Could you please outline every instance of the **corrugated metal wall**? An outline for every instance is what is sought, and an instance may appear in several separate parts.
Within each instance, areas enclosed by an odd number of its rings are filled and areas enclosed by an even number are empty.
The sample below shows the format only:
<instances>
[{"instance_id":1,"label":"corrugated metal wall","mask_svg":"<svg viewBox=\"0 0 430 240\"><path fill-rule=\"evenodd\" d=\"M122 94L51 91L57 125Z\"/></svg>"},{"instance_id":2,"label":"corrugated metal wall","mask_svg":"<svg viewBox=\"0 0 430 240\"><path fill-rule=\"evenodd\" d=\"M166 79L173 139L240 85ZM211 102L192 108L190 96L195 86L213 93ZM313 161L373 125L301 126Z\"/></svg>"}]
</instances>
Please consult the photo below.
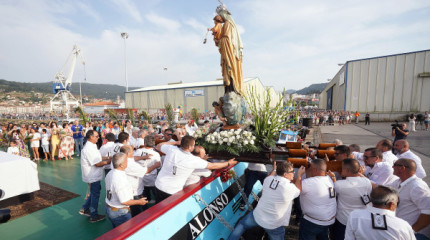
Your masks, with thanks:
<instances>
[{"instance_id":1,"label":"corrugated metal wall","mask_svg":"<svg viewBox=\"0 0 430 240\"><path fill-rule=\"evenodd\" d=\"M430 72L430 50L368 59L366 59L346 62L346 100L342 92L344 85L336 86L338 81L337 77L344 71L345 66L340 70L334 79L330 82L321 95L320 102L320 108L326 108L326 104L327 90L333 85L333 109L375 113L410 112L419 112L428 111L430 107L430 77L418 77L419 73Z\"/></svg>"},{"instance_id":2,"label":"corrugated metal wall","mask_svg":"<svg viewBox=\"0 0 430 240\"><path fill-rule=\"evenodd\" d=\"M214 101L218 101L219 98L224 95L224 85L218 85L216 86L207 86L188 88L183 88L138 92L130 92L125 94L126 104L126 108L134 108L141 110L151 111L159 109L163 109L166 103L171 103L174 108L179 105L183 105L183 112L190 112L192 108L200 109L199 112L203 112L206 110L211 111L213 110L212 103ZM257 90L257 92L262 93L265 89L258 78L256 78L245 82L246 89L253 85ZM204 90L204 96L189 97L185 97L185 90ZM271 92L273 105L278 101L279 97L273 89Z\"/></svg>"}]
</instances>

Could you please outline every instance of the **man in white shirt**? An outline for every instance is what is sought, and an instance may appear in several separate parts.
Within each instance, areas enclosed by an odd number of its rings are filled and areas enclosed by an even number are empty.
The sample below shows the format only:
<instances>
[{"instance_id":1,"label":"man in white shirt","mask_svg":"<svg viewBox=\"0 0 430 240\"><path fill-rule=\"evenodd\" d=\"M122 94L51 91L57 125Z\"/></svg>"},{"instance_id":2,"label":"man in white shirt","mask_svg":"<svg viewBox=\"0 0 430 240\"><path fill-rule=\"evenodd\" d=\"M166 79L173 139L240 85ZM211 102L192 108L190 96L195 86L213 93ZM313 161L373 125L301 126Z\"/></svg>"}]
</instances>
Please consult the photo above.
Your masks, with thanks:
<instances>
[{"instance_id":1,"label":"man in white shirt","mask_svg":"<svg viewBox=\"0 0 430 240\"><path fill-rule=\"evenodd\" d=\"M369 148L365 150L363 157L366 165L365 176L373 183L379 185L386 185L386 186L390 184L398 178L393 175L393 169L390 164L386 162L382 162L382 152L376 148Z\"/></svg>"},{"instance_id":2,"label":"man in white shirt","mask_svg":"<svg viewBox=\"0 0 430 240\"><path fill-rule=\"evenodd\" d=\"M382 161L385 162L389 163L392 167L394 163L398 158L393 154L392 149L392 144L391 140L385 139L380 141L379 141L376 146L376 148L380 150L383 154L383 158Z\"/></svg>"},{"instance_id":3,"label":"man in white shirt","mask_svg":"<svg viewBox=\"0 0 430 240\"><path fill-rule=\"evenodd\" d=\"M416 233L417 239L430 239L430 190L428 185L421 179L416 176L416 168L417 170L416 162L410 159L398 159L393 166L394 170L394 174L400 178L391 185L399 192L399 203L396 212L396 216L408 222Z\"/></svg>"},{"instance_id":4,"label":"man in white shirt","mask_svg":"<svg viewBox=\"0 0 430 240\"><path fill-rule=\"evenodd\" d=\"M149 155L150 157L149 159L136 161L137 163L146 168L150 167L157 163L157 162L161 164L160 154L154 150L155 142L155 136L149 135L144 138L145 143L144 147L138 149L134 152L134 156L145 156ZM143 193L149 202L149 204L154 204L156 199L152 199L151 194L155 196L155 182L157 175L157 168L152 171L147 173L143 178L144 191Z\"/></svg>"},{"instance_id":5,"label":"man in white shirt","mask_svg":"<svg viewBox=\"0 0 430 240\"><path fill-rule=\"evenodd\" d=\"M138 138L136 140L136 148L140 148L140 147L145 145L144 139L148 134L149 133L145 130L140 130L138 133Z\"/></svg>"},{"instance_id":6,"label":"man in white shirt","mask_svg":"<svg viewBox=\"0 0 430 240\"><path fill-rule=\"evenodd\" d=\"M420 178L424 178L426 177L426 173L424 167L423 169L421 158L415 154L411 151L410 150L409 143L405 140L399 140L395 142L394 147L397 152L397 155L398 159L403 158L410 159L414 160L417 166L416 175L416 176Z\"/></svg>"},{"instance_id":7,"label":"man in white shirt","mask_svg":"<svg viewBox=\"0 0 430 240\"><path fill-rule=\"evenodd\" d=\"M106 186L106 213L114 228L131 219L130 206L141 206L147 204L146 198L133 199L133 191L128 181L125 173L128 163L125 153L118 153L113 156L112 162L114 169L108 173L105 180Z\"/></svg>"},{"instance_id":8,"label":"man in white shirt","mask_svg":"<svg viewBox=\"0 0 430 240\"><path fill-rule=\"evenodd\" d=\"M109 157L113 156L116 152L115 153L114 149L116 145L114 141L115 141L115 135L112 133L107 133L105 136L105 140L106 138L107 142L106 144L101 146L99 151L102 157ZM105 177L111 169L111 165L113 164L104 165ZM120 150L116 151L119 152L119 151Z\"/></svg>"},{"instance_id":9,"label":"man in white shirt","mask_svg":"<svg viewBox=\"0 0 430 240\"><path fill-rule=\"evenodd\" d=\"M382 186L377 186L372 191L370 197L373 206L369 206L365 209L356 210L351 213L346 227L345 240L366 239L386 239L407 240L411 240L415 239L414 232L407 222L395 216L395 212L398 202L398 197L396 192L393 188Z\"/></svg>"},{"instance_id":10,"label":"man in white shirt","mask_svg":"<svg viewBox=\"0 0 430 240\"><path fill-rule=\"evenodd\" d=\"M175 193L182 190L186 181L194 169L219 169L231 166L237 163L234 159L224 162L214 163L208 162L198 157L192 155L191 153L194 149L195 143L195 139L190 136L185 136L177 142L163 142L157 145L157 150L165 154L166 154L162 167L157 177L155 184L156 199L157 203L165 199ZM179 148L174 145L180 145L180 148Z\"/></svg>"},{"instance_id":11,"label":"man in white shirt","mask_svg":"<svg viewBox=\"0 0 430 240\"><path fill-rule=\"evenodd\" d=\"M307 178L302 181L302 190L300 198L300 203L302 211L304 215L300 222L299 237L300 240L311 239L328 239L329 231L329 227L335 222L336 210L336 196L333 181L331 177L327 176L327 166L325 160L321 159L315 159L310 164L310 166L306 174Z\"/></svg>"},{"instance_id":12,"label":"man in white shirt","mask_svg":"<svg viewBox=\"0 0 430 240\"><path fill-rule=\"evenodd\" d=\"M369 179L360 176L360 163L355 159L345 159L342 163L342 169L341 176L345 178L344 180L339 180L334 183L337 196L337 208L336 219L334 225L334 240L343 240L345 236L345 230L349 215L353 210L366 208L366 206L370 201L369 197L372 190L372 185Z\"/></svg>"},{"instance_id":13,"label":"man in white shirt","mask_svg":"<svg viewBox=\"0 0 430 240\"><path fill-rule=\"evenodd\" d=\"M98 149L96 144L99 137L98 133L93 130L89 130L86 135L88 140L81 152L81 160L82 180L89 185L90 192L89 196L87 195L84 203L79 211L79 214L87 216L90 216L90 223L98 222L105 219L105 215L98 215L97 208L98 210L98 203L100 195L101 187L100 181L103 179L103 167L111 162L107 157L103 159Z\"/></svg>"},{"instance_id":14,"label":"man in white shirt","mask_svg":"<svg viewBox=\"0 0 430 240\"><path fill-rule=\"evenodd\" d=\"M293 199L299 196L301 187L301 177L304 173L305 169L303 166L299 168L294 184L292 183L294 176L294 172L293 165L289 162L286 161L278 164L274 163L274 171L264 180L263 187L262 196L255 210L249 213L238 223L233 232L229 236L228 240L235 240L239 239L245 230L258 226L263 227L268 234L270 239L284 239L285 233L284 225L288 227L291 213Z\"/></svg>"},{"instance_id":15,"label":"man in white shirt","mask_svg":"<svg viewBox=\"0 0 430 240\"><path fill-rule=\"evenodd\" d=\"M157 168L161 165L158 161L149 167L143 167L136 162L135 159L136 157L133 156L133 150L132 146L128 145L123 145L119 151L126 154L128 163L125 172L128 180L131 186L133 191L133 195L134 199L139 199L143 197L143 189L144 191L143 179L144 175L151 172ZM131 207L131 213L132 217L136 216L144 210L140 205L136 205Z\"/></svg>"},{"instance_id":16,"label":"man in white shirt","mask_svg":"<svg viewBox=\"0 0 430 240\"><path fill-rule=\"evenodd\" d=\"M139 134L140 129L136 127L133 127L131 131L131 134L127 132L129 135L129 144L135 149L139 148L138 141L137 143L138 136L138 132Z\"/></svg>"},{"instance_id":17,"label":"man in white shirt","mask_svg":"<svg viewBox=\"0 0 430 240\"><path fill-rule=\"evenodd\" d=\"M198 128L198 127L194 120L189 120L187 124L185 126L185 130L186 128L187 135L192 136L193 136L195 132Z\"/></svg>"},{"instance_id":18,"label":"man in white shirt","mask_svg":"<svg viewBox=\"0 0 430 240\"><path fill-rule=\"evenodd\" d=\"M209 177L212 173L212 171L208 169L195 169L192 173L188 178L184 186L185 187L192 184L197 183L200 181L201 177ZM194 151L191 153L195 156L199 157L204 160L206 160L209 158L207 157L205 149L201 146L195 146Z\"/></svg>"}]
</instances>

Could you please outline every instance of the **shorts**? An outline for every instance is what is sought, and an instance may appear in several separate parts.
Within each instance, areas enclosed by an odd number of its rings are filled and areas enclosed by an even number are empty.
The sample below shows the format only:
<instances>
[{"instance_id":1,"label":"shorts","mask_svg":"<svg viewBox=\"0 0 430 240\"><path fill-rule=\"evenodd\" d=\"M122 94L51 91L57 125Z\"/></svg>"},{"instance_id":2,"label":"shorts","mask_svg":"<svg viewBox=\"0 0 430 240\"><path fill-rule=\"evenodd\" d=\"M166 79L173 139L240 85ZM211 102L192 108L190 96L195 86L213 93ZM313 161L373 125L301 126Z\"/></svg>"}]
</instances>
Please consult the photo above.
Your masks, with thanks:
<instances>
[{"instance_id":1,"label":"shorts","mask_svg":"<svg viewBox=\"0 0 430 240\"><path fill-rule=\"evenodd\" d=\"M40 146L40 142L38 141L32 141L31 143L31 147L34 148L39 148Z\"/></svg>"},{"instance_id":2,"label":"shorts","mask_svg":"<svg viewBox=\"0 0 430 240\"><path fill-rule=\"evenodd\" d=\"M424 120L425 125L426 124L429 124L430 121L428 120Z\"/></svg>"},{"instance_id":3,"label":"shorts","mask_svg":"<svg viewBox=\"0 0 430 240\"><path fill-rule=\"evenodd\" d=\"M49 145L42 145L42 148L44 153L48 153L49 151Z\"/></svg>"}]
</instances>

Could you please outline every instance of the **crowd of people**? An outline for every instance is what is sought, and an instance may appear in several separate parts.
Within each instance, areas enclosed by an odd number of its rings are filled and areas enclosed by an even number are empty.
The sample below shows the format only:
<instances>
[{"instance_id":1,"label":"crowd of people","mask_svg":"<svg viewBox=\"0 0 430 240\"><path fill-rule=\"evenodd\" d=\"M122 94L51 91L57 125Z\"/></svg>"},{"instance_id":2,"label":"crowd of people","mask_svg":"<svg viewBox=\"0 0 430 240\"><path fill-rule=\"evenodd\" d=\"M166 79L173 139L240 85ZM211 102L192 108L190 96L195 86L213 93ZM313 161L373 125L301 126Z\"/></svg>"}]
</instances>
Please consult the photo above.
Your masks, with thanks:
<instances>
[{"instance_id":1,"label":"crowd of people","mask_svg":"<svg viewBox=\"0 0 430 240\"><path fill-rule=\"evenodd\" d=\"M362 152L357 144L345 145L338 139L334 148L335 161L342 161L342 172L331 172L327 166L328 159L318 159L310 147L309 167L294 169L290 162L274 163L272 172L268 172L265 164L249 163L244 187L245 197L249 196L255 183L259 180L263 186L262 195L255 209L246 214L228 239L238 239L247 229L257 226L263 227L271 239L284 239L285 227L290 225L290 218L293 210L299 227L299 239L333 239L358 239L362 238L379 239L430 239L430 189L422 179L427 176L420 157L411 151L407 137L409 132L406 123L393 127L394 142L384 139ZM12 123L1 126L2 143L7 143L8 153L31 158L36 161L40 159L52 161L80 157L83 182L88 183L88 192L79 214L89 217L91 223L109 219L115 228L155 204L182 190L186 186L198 182L202 176L207 178L213 169L225 168L237 163L234 159L224 162L214 163L207 161L206 149L195 145L194 132L200 127L191 119L184 125L178 124L172 129L167 122L161 121L156 126L146 121L138 121L134 127L131 121L115 122L111 120L88 122L83 126L77 121L59 124L53 121L48 123L16 125ZM345 124L353 120L347 112L299 113L302 118L314 118L319 125L330 122L330 115L339 117L338 124ZM97 212L103 179L105 179L106 198L104 202L106 215ZM244 197L240 209L245 210L246 201ZM202 128L209 128L210 122L206 120Z\"/></svg>"},{"instance_id":2,"label":"crowd of people","mask_svg":"<svg viewBox=\"0 0 430 240\"><path fill-rule=\"evenodd\" d=\"M358 144L344 145L337 139L336 146L328 150L334 150L334 161L342 161L342 171L334 173L329 170L327 166L328 159L317 159L311 149L309 157L309 169L302 167L294 170L291 162L275 163L272 172L268 173L265 165L252 163L248 164L248 171L246 178L245 191L248 184L252 187L258 180L263 184L262 196L255 209L246 215L239 223L230 236L229 240L238 239L248 229L257 226L263 227L271 239L284 239L285 231L284 227L290 225L290 217L293 210L296 214L296 220L299 225L299 239L399 239L430 239L430 190L428 186L422 179L427 176L420 157L410 150L408 141L404 139L397 139L394 143L390 140L384 139L376 143L374 147L366 149L361 153Z\"/></svg>"}]
</instances>

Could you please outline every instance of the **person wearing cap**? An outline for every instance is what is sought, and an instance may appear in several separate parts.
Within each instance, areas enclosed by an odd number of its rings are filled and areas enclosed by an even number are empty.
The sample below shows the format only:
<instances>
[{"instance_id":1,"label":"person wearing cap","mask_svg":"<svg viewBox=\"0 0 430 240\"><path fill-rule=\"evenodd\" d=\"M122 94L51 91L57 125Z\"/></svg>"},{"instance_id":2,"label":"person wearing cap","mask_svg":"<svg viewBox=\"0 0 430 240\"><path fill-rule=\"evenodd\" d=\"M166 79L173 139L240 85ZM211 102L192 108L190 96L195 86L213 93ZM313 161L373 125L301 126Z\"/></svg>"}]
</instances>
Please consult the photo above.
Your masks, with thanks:
<instances>
[{"instance_id":1,"label":"person wearing cap","mask_svg":"<svg viewBox=\"0 0 430 240\"><path fill-rule=\"evenodd\" d=\"M125 171L128 165L127 155L123 153L118 153L113 156L112 162L114 169L108 173L105 180L106 186L106 197L105 201L106 205L106 213L114 228L131 219L130 206L141 206L147 204L147 200L143 197L138 199L133 199L133 192L132 187L128 181Z\"/></svg>"},{"instance_id":2,"label":"person wearing cap","mask_svg":"<svg viewBox=\"0 0 430 240\"><path fill-rule=\"evenodd\" d=\"M410 240L416 239L414 235L414 232L409 224L402 219L395 216L395 212L399 202L399 199L396 190L392 188L379 185L373 189L370 195L372 206L369 206L365 209L354 210L350 215L347 224L345 235L345 240L360 239L387 239Z\"/></svg>"}]
</instances>

